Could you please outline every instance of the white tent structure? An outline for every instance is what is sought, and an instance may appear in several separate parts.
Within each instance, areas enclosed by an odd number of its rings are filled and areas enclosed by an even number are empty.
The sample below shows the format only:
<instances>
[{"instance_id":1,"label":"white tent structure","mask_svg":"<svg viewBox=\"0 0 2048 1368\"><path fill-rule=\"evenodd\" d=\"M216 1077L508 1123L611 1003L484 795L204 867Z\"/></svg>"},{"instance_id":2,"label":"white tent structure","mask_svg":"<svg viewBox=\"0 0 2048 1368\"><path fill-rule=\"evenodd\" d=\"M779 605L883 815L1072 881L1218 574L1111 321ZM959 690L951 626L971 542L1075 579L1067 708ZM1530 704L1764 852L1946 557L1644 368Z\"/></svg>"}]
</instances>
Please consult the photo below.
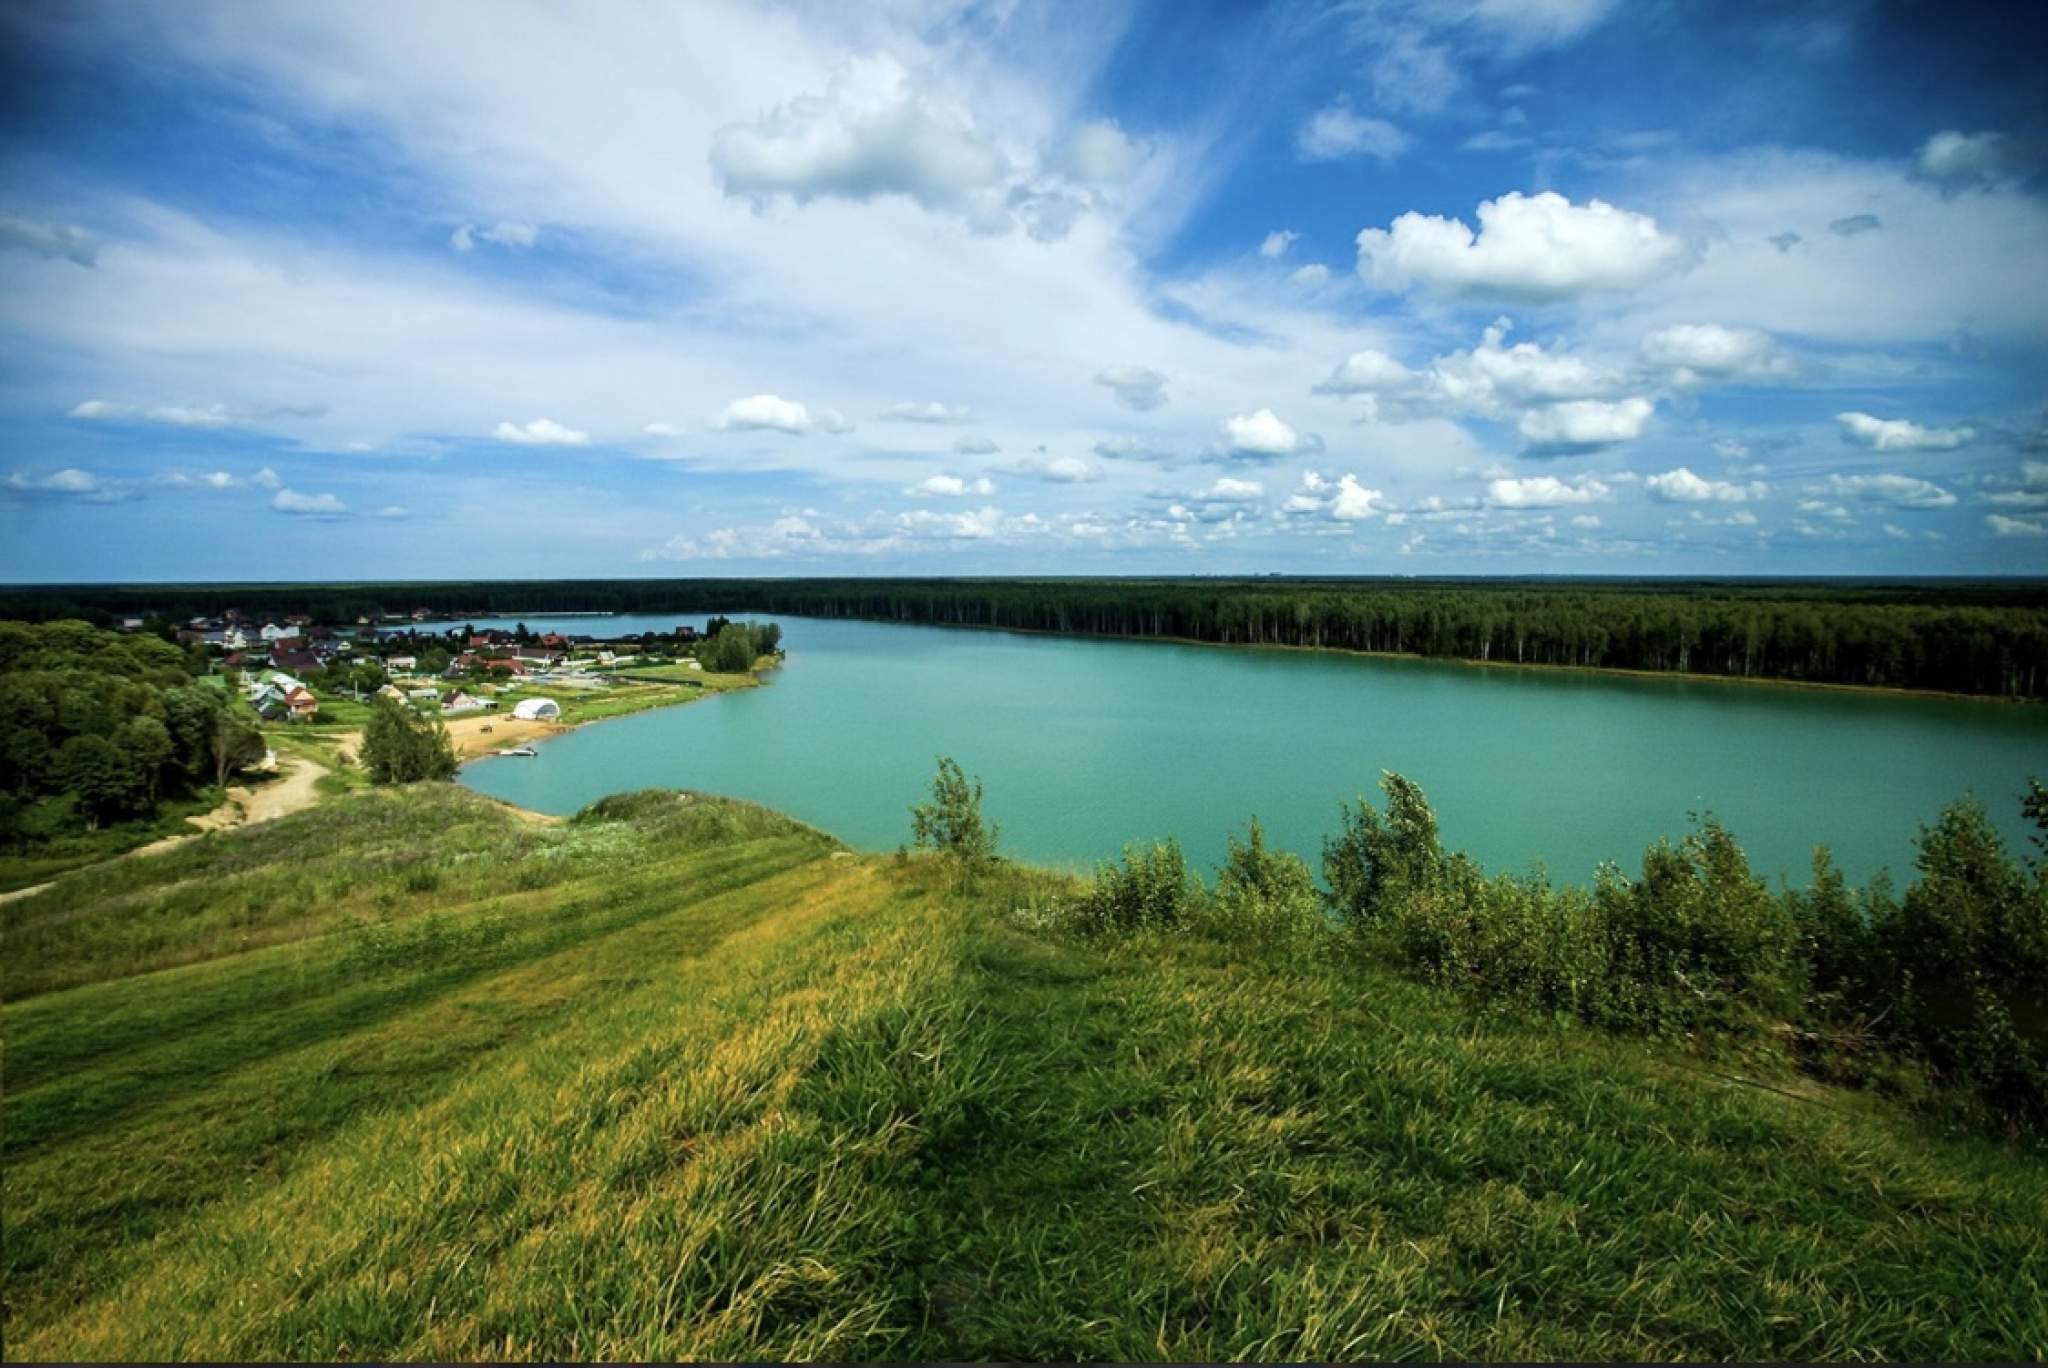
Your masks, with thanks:
<instances>
[{"instance_id":1,"label":"white tent structure","mask_svg":"<svg viewBox=\"0 0 2048 1368\"><path fill-rule=\"evenodd\" d=\"M546 698L529 698L519 702L514 709L512 714L514 718L528 720L558 720L561 714L561 707L555 700Z\"/></svg>"}]
</instances>

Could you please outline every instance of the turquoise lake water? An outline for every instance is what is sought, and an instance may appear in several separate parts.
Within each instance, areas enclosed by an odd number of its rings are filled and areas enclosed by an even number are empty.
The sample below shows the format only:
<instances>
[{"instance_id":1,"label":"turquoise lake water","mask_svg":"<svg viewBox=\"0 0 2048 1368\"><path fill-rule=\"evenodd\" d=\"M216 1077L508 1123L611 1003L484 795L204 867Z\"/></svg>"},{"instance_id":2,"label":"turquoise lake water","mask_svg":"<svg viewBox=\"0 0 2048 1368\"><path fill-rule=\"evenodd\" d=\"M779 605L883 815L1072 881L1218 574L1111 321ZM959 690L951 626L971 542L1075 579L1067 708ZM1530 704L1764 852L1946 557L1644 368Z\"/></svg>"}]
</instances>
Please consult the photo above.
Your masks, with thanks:
<instances>
[{"instance_id":1,"label":"turquoise lake water","mask_svg":"<svg viewBox=\"0 0 2048 1368\"><path fill-rule=\"evenodd\" d=\"M1917 825L1966 792L1983 799L2016 849L2028 838L2017 804L2029 773L2048 779L2048 709L2032 706L1464 666L1455 663L1096 640L783 617L787 661L764 688L591 725L540 744L536 758L492 758L464 767L466 786L529 808L565 815L608 793L650 786L694 788L768 803L866 849L891 849L909 838L908 806L926 797L938 754L950 755L986 784L985 814L1001 826L1004 853L1037 862L1084 868L1130 841L1177 835L1199 868L1221 861L1227 836L1256 813L1273 842L1318 863L1322 837L1337 827L1339 801L1375 790L1382 768L1419 780L1438 813L1443 839L1499 871L1541 862L1557 882L1585 882L1604 858L1633 872L1651 840L1685 833L1690 812L1711 812L1737 835L1759 872L1805 882L1811 845L1825 841L1855 882L1884 866L1906 879ZM653 617L529 618L534 629L611 635L702 622L696 613Z\"/></svg>"}]
</instances>

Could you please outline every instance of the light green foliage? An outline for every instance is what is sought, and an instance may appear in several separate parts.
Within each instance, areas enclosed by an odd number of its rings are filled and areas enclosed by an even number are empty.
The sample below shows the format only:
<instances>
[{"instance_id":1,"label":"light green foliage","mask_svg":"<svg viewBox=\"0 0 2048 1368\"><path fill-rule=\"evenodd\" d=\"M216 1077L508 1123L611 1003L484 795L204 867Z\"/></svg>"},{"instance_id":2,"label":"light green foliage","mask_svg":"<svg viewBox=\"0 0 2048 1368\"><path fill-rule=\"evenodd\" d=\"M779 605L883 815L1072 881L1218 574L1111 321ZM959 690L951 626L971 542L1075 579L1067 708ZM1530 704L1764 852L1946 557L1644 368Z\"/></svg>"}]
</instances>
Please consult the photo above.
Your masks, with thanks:
<instances>
[{"instance_id":1,"label":"light green foliage","mask_svg":"<svg viewBox=\"0 0 2048 1368\"><path fill-rule=\"evenodd\" d=\"M1424 895L1440 885L1444 862L1434 815L1417 784L1390 771L1383 773L1381 787L1388 800L1384 819L1365 798L1340 806L1341 832L1325 841L1323 868L1335 905L1354 929L1365 930L1386 910L1412 895Z\"/></svg>"},{"instance_id":2,"label":"light green foliage","mask_svg":"<svg viewBox=\"0 0 2048 1368\"><path fill-rule=\"evenodd\" d=\"M1197 929L1231 941L1259 946L1284 955L1309 953L1327 936L1329 925L1322 916L1322 901L1309 868L1295 855L1267 847L1260 823L1253 817L1246 840L1229 837L1227 858L1218 872L1214 896Z\"/></svg>"},{"instance_id":3,"label":"light green foliage","mask_svg":"<svg viewBox=\"0 0 2048 1368\"><path fill-rule=\"evenodd\" d=\"M1206 895L1199 878L1188 869L1179 841L1171 839L1144 846L1126 844L1120 862L1101 864L1086 894L1075 903L1071 916L1074 928L1088 933L1179 930L1196 914Z\"/></svg>"},{"instance_id":4,"label":"light green foliage","mask_svg":"<svg viewBox=\"0 0 2048 1368\"><path fill-rule=\"evenodd\" d=\"M695 647L696 656L707 670L725 673L743 673L752 669L757 660L778 651L781 634L779 624L768 623L731 622L721 620L713 633Z\"/></svg>"},{"instance_id":5,"label":"light green foliage","mask_svg":"<svg viewBox=\"0 0 2048 1368\"><path fill-rule=\"evenodd\" d=\"M970 869L987 865L995 861L1000 829L992 825L985 825L981 813L983 793L981 782L968 780L954 759L939 756L930 803L912 806L913 841L920 848L931 848Z\"/></svg>"},{"instance_id":6,"label":"light green foliage","mask_svg":"<svg viewBox=\"0 0 2048 1368\"><path fill-rule=\"evenodd\" d=\"M381 698L373 701L361 749L361 762L373 783L383 785L451 779L458 766L450 739L440 717L423 715L390 700Z\"/></svg>"}]
</instances>

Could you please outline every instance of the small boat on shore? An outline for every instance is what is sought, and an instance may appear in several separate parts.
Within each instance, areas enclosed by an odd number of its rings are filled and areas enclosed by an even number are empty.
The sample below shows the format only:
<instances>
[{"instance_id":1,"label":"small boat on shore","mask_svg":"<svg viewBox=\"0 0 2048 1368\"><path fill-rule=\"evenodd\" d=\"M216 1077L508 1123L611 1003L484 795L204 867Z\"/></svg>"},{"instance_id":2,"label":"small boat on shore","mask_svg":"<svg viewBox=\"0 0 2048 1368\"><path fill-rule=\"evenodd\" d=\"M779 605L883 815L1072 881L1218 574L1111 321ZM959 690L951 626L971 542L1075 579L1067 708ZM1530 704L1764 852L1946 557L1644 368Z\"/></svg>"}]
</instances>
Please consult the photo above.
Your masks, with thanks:
<instances>
[{"instance_id":1,"label":"small boat on shore","mask_svg":"<svg viewBox=\"0 0 2048 1368\"><path fill-rule=\"evenodd\" d=\"M495 753L500 756L525 757L535 756L537 753L536 749L530 746L518 746L500 749Z\"/></svg>"}]
</instances>

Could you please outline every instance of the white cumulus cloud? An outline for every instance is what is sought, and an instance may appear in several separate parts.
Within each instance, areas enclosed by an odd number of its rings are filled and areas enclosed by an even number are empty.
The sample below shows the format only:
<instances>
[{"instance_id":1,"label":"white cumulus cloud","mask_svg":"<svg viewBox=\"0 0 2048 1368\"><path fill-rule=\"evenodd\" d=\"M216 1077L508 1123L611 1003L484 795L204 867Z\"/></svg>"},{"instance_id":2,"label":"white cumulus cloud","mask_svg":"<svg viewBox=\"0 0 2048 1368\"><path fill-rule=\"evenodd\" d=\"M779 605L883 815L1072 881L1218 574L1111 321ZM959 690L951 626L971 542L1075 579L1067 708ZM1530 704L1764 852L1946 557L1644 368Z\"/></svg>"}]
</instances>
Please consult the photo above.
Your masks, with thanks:
<instances>
[{"instance_id":1,"label":"white cumulus cloud","mask_svg":"<svg viewBox=\"0 0 2048 1368\"><path fill-rule=\"evenodd\" d=\"M1837 497L1890 504L1902 508L1927 510L1951 507L1958 501L1953 493L1925 479L1897 474L1866 474L1852 475L1830 474L1825 487Z\"/></svg>"},{"instance_id":2,"label":"white cumulus cloud","mask_svg":"<svg viewBox=\"0 0 2048 1368\"><path fill-rule=\"evenodd\" d=\"M934 401L925 403L911 402L897 403L882 410L877 417L885 420L937 425L958 424L972 421L974 414L968 409Z\"/></svg>"},{"instance_id":3,"label":"white cumulus cloud","mask_svg":"<svg viewBox=\"0 0 2048 1368\"><path fill-rule=\"evenodd\" d=\"M1640 345L1641 356L1650 365L1672 371L1679 384L1729 380L1787 378L1796 371L1789 358L1778 352L1770 335L1759 329L1726 327L1714 324L1678 324L1646 334Z\"/></svg>"},{"instance_id":4,"label":"white cumulus cloud","mask_svg":"<svg viewBox=\"0 0 2048 1368\"><path fill-rule=\"evenodd\" d=\"M271 507L277 511L300 516L317 517L339 517L347 514L347 506L333 493L305 494L281 487L272 499Z\"/></svg>"},{"instance_id":5,"label":"white cumulus cloud","mask_svg":"<svg viewBox=\"0 0 2048 1368\"><path fill-rule=\"evenodd\" d=\"M1302 472L1297 488L1281 505L1282 514L1290 517L1325 516L1339 522L1356 522L1387 514L1391 523L1399 521L1402 516L1391 512L1393 506L1381 490L1367 487L1352 473L1343 473L1332 479L1315 470Z\"/></svg>"},{"instance_id":6,"label":"white cumulus cloud","mask_svg":"<svg viewBox=\"0 0 2048 1368\"><path fill-rule=\"evenodd\" d=\"M1642 434L1655 408L1648 398L1633 396L1616 401L1580 400L1556 403L1525 411L1517 422L1518 430L1535 448L1560 451L1582 450L1632 440Z\"/></svg>"},{"instance_id":7,"label":"white cumulus cloud","mask_svg":"<svg viewBox=\"0 0 2048 1368\"><path fill-rule=\"evenodd\" d=\"M1331 375L1316 387L1318 391L1336 394L1350 394L1374 392L1396 389L1413 383L1418 375L1393 357L1378 349L1365 349L1351 354L1335 368Z\"/></svg>"},{"instance_id":8,"label":"white cumulus cloud","mask_svg":"<svg viewBox=\"0 0 2048 1368\"><path fill-rule=\"evenodd\" d=\"M1592 476L1582 476L1570 481L1545 475L1523 478L1498 478L1490 481L1487 487L1486 502L1493 507L1507 509L1541 509L1610 501L1613 497L1612 488Z\"/></svg>"},{"instance_id":9,"label":"white cumulus cloud","mask_svg":"<svg viewBox=\"0 0 2048 1368\"><path fill-rule=\"evenodd\" d=\"M1277 457L1291 455L1303 448L1303 439L1297 431L1268 408L1261 408L1249 414L1230 416L1220 426L1225 449L1231 453L1256 457Z\"/></svg>"},{"instance_id":10,"label":"white cumulus cloud","mask_svg":"<svg viewBox=\"0 0 2048 1368\"><path fill-rule=\"evenodd\" d=\"M571 428L545 417L538 417L524 424L502 421L496 426L494 434L498 440L519 445L584 447L588 445L590 440L588 433Z\"/></svg>"},{"instance_id":11,"label":"white cumulus cloud","mask_svg":"<svg viewBox=\"0 0 2048 1368\"><path fill-rule=\"evenodd\" d=\"M1262 482L1228 477L1219 477L1210 488L1193 495L1197 499L1215 502L1254 502L1265 496Z\"/></svg>"},{"instance_id":12,"label":"white cumulus cloud","mask_svg":"<svg viewBox=\"0 0 2048 1368\"><path fill-rule=\"evenodd\" d=\"M1103 479L1103 472L1084 458L1073 456L1046 457L1034 455L1022 458L1005 466L995 467L1003 472L1041 480L1050 483L1086 483Z\"/></svg>"},{"instance_id":13,"label":"white cumulus cloud","mask_svg":"<svg viewBox=\"0 0 2048 1368\"><path fill-rule=\"evenodd\" d=\"M1681 241L1661 231L1653 218L1594 199L1581 206L1551 191L1528 195L1512 192L1477 206L1478 233L1460 220L1411 212L1398 216L1388 229L1367 229L1358 234L1358 272L1368 283L1394 292L1418 286L1454 293L1493 293L1538 298L1558 298L1592 291L1634 288L1677 267L1685 254Z\"/></svg>"},{"instance_id":14,"label":"white cumulus cloud","mask_svg":"<svg viewBox=\"0 0 2048 1368\"><path fill-rule=\"evenodd\" d=\"M1929 428L1904 419L1881 419L1866 413L1851 411L1836 414L1845 441L1883 451L1921 451L1952 450L1973 440L1977 434L1971 427Z\"/></svg>"},{"instance_id":15,"label":"white cumulus cloud","mask_svg":"<svg viewBox=\"0 0 2048 1368\"><path fill-rule=\"evenodd\" d=\"M801 435L815 428L829 432L844 430L844 424L837 414L827 411L814 418L802 403L784 399L772 393L760 393L732 401L712 422L713 429L724 431L772 430L792 435Z\"/></svg>"},{"instance_id":16,"label":"white cumulus cloud","mask_svg":"<svg viewBox=\"0 0 2048 1368\"><path fill-rule=\"evenodd\" d=\"M902 194L932 209L969 210L977 193L996 188L1011 171L1008 158L977 125L968 108L917 78L891 55L848 60L833 75L824 94L798 97L753 123L724 126L713 137L709 159L727 194L761 199L785 194L800 203L822 197L864 200Z\"/></svg>"},{"instance_id":17,"label":"white cumulus cloud","mask_svg":"<svg viewBox=\"0 0 2048 1368\"><path fill-rule=\"evenodd\" d=\"M970 481L958 476L943 473L931 476L918 484L907 488L904 493L917 497L931 496L944 497L986 496L995 493L994 483L986 477L980 477Z\"/></svg>"},{"instance_id":18,"label":"white cumulus cloud","mask_svg":"<svg viewBox=\"0 0 2048 1368\"><path fill-rule=\"evenodd\" d=\"M1763 499L1768 493L1768 486L1760 482L1742 483L1719 481L1697 475L1687 467L1682 466L1673 470L1648 477L1644 486L1652 498L1666 502L1689 503L1716 502L1744 502Z\"/></svg>"}]
</instances>

